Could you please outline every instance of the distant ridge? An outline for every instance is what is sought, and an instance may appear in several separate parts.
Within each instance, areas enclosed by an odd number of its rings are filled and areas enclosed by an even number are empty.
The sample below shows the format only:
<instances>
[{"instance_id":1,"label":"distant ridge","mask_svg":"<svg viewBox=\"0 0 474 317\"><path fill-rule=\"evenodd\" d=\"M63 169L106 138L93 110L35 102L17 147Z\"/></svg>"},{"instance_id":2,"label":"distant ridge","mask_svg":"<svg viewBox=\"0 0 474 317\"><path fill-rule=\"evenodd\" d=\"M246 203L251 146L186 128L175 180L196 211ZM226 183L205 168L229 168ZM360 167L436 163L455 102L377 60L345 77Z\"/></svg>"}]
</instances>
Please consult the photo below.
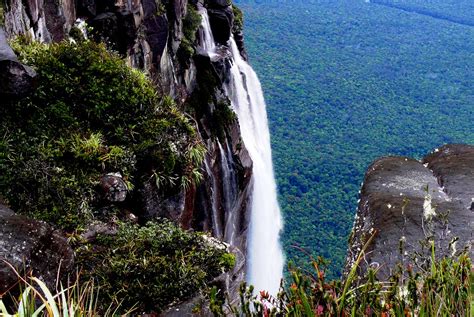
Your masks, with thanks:
<instances>
[{"instance_id":1,"label":"distant ridge","mask_svg":"<svg viewBox=\"0 0 474 317\"><path fill-rule=\"evenodd\" d=\"M414 13L426 16L440 20L442 20L453 23L466 26L474 27L474 21L466 18L453 16L445 14L438 12L432 11L428 9L414 6L406 5L384 1L371 0L370 3L376 4L400 10L411 13Z\"/></svg>"}]
</instances>

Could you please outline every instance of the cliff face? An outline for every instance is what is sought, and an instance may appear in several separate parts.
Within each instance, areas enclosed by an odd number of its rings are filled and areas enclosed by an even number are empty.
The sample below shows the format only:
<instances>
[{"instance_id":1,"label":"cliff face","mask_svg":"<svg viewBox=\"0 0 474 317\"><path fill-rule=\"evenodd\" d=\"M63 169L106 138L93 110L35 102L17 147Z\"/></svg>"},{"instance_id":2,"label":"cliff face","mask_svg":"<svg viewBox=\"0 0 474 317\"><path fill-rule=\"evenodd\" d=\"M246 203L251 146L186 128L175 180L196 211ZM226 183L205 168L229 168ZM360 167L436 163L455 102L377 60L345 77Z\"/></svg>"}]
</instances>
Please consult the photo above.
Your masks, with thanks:
<instances>
[{"instance_id":1,"label":"cliff face","mask_svg":"<svg viewBox=\"0 0 474 317\"><path fill-rule=\"evenodd\" d=\"M237 256L237 263L231 275L235 283L230 284L234 289L243 277L245 266L246 235L248 224L248 203L251 187L252 162L241 139L238 121L234 116L224 112L231 103L224 92L223 84L229 80L230 60L224 53L215 63L207 56L198 54L202 39L192 24L199 7L204 7L208 9L212 29L217 42L225 45L233 33L244 57L245 51L243 46L241 24L235 23L234 12L239 12L226 0L201 0L197 1L177 0L137 0L125 1L65 0L61 1L47 0L9 0L6 7L4 29L8 39L17 35L26 34L41 42L55 42L68 39L71 32L84 21L94 29L88 35L102 41L125 57L130 66L143 70L155 82L158 94L171 96L181 109L189 109L190 116L198 130L200 138L207 148L207 153L202 167L203 179L198 186L192 185L177 192L159 190L152 180L138 185L136 201L139 206L139 221L164 217L171 219L185 228L211 232L216 237L229 243ZM25 66L18 63L19 67L25 67L24 72L34 76L34 72ZM2 46L8 47L3 39Z\"/></svg>"},{"instance_id":2,"label":"cliff face","mask_svg":"<svg viewBox=\"0 0 474 317\"><path fill-rule=\"evenodd\" d=\"M474 227L474 175L473 171L474 161L474 147L466 145L445 145L426 156L420 161L403 157L387 157L376 160L367 171L361 191L359 204L352 234L349 241L349 247L345 271L350 270L361 250L371 236L375 234L361 263L361 271L365 271L369 266L378 269L378 276L382 279L388 278L399 263L404 266L411 265L416 269L419 265L423 265L423 258L430 258L431 251L428 241L434 240L436 256L455 255L466 250L474 257L472 248Z\"/></svg>"}]
</instances>

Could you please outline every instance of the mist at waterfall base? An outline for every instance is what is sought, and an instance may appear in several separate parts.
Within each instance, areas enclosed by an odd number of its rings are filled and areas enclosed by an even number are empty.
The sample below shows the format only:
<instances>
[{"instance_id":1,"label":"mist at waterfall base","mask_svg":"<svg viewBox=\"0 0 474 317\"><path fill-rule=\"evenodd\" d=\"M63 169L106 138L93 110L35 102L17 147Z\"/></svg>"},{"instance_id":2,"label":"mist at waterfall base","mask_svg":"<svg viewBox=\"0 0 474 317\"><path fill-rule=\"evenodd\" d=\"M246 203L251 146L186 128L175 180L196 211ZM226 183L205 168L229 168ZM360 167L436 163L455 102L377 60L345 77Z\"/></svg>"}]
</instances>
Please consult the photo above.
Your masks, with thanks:
<instances>
[{"instance_id":1,"label":"mist at waterfall base","mask_svg":"<svg viewBox=\"0 0 474 317\"><path fill-rule=\"evenodd\" d=\"M251 199L251 213L248 237L247 256L247 282L252 285L256 291L264 290L273 295L277 295L283 273L284 257L280 243L279 236L283 226L280 210L277 199L277 193L272 161L269 130L265 103L261 86L257 76L251 67L241 56L232 35L229 41L230 51L232 56L231 79L225 86L226 94L230 98L233 110L237 115L239 122L243 141L253 162L253 174L252 178L253 188ZM212 59L216 57L216 47L212 34L206 9L199 7L199 12L202 18L201 35L201 45L199 50L204 51ZM228 221L232 221L232 217L228 217ZM219 143L221 154L223 150Z\"/></svg>"}]
</instances>

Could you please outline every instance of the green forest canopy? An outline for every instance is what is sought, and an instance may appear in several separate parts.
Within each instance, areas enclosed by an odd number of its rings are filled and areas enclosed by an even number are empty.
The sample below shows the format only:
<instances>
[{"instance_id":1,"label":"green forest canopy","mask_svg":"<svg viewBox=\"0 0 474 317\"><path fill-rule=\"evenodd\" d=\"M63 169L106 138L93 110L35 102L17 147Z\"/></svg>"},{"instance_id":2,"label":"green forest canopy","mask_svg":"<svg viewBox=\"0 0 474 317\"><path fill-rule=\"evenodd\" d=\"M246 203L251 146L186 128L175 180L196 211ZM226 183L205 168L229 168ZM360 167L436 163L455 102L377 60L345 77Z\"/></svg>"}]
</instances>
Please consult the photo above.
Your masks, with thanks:
<instances>
[{"instance_id":1,"label":"green forest canopy","mask_svg":"<svg viewBox=\"0 0 474 317\"><path fill-rule=\"evenodd\" d=\"M360 186L367 166L376 158L387 155L404 155L418 158L444 143L473 143L472 122L474 115L474 27L450 21L445 17L474 23L473 6L470 0L454 1L433 1L409 0L396 2L402 9L360 0L334 1L258 1L238 0L238 4L244 12L246 42L252 64L259 75L266 95L272 140L273 152L281 205L285 216L283 244L289 259L302 263L307 262L307 255L292 246L297 245L331 261L329 268L332 276L337 276L342 268L347 246L347 237L351 229ZM409 12L414 9L423 10L424 14Z\"/></svg>"}]
</instances>

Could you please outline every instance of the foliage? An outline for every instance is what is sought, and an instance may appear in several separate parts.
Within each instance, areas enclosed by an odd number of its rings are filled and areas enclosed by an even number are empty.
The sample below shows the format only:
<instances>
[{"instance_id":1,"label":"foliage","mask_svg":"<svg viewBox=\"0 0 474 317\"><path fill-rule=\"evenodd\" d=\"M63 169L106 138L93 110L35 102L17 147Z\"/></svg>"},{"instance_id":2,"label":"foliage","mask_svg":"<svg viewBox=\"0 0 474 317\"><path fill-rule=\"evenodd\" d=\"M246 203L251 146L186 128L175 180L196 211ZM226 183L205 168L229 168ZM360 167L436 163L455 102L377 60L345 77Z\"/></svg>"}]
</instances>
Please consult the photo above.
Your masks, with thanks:
<instances>
[{"instance_id":1,"label":"foliage","mask_svg":"<svg viewBox=\"0 0 474 317\"><path fill-rule=\"evenodd\" d=\"M153 312L158 312L166 308L170 305L188 299L202 289L217 276L233 267L236 261L232 254L227 253L225 245L215 245L217 242L199 234L185 231L177 227L168 221L163 220L160 224L150 222L142 227L132 224L120 224L118 231L115 235L100 235L93 248L83 247L79 249L79 262L87 268L88 274L96 279L101 288L100 298L104 303L115 302L122 302L122 307L128 309L136 305L138 311Z\"/></svg>"},{"instance_id":2,"label":"foliage","mask_svg":"<svg viewBox=\"0 0 474 317\"><path fill-rule=\"evenodd\" d=\"M0 26L3 26L4 24L4 15L5 7L4 9L5 4L4 0L0 0Z\"/></svg>"},{"instance_id":3,"label":"foliage","mask_svg":"<svg viewBox=\"0 0 474 317\"><path fill-rule=\"evenodd\" d=\"M304 272L290 265L291 281L289 287L282 287L277 297L273 297L264 291L254 296L252 287L246 288L245 283L241 288L241 302L239 306L227 308L236 316L390 316L394 317L417 316L471 316L474 299L474 272L468 255L464 254L457 259L445 258L438 260L434 260L434 255L428 270L415 273L411 267L406 268L391 278L390 282L381 282L376 279L376 272L370 269L363 278L365 282L359 285L353 284L353 279L349 278L343 283L339 280L327 282L322 259L312 260L313 272ZM211 306L215 315L219 316L223 315L224 310L216 306ZM399 284L399 275L405 273L408 277L403 286ZM350 284L352 288L345 288Z\"/></svg>"},{"instance_id":4,"label":"foliage","mask_svg":"<svg viewBox=\"0 0 474 317\"><path fill-rule=\"evenodd\" d=\"M14 298L14 309L13 314L9 314L13 311L8 308L2 298L0 298L0 315L8 317L9 316L15 317L30 316L70 317L78 316L81 317L91 317L99 315L98 306L98 298L99 290L92 280L82 283L77 279L65 288L61 285L59 291L55 292L39 279L35 277L30 277L24 278L19 275L22 292L18 299ZM111 305L104 311L100 312L100 316L115 316L119 306L115 307ZM127 313L133 312L130 309Z\"/></svg>"},{"instance_id":5,"label":"foliage","mask_svg":"<svg viewBox=\"0 0 474 317\"><path fill-rule=\"evenodd\" d=\"M471 77L474 28L441 19L357 0L328 1L239 0L235 1L245 13L246 46L250 60L260 77L267 101L274 162L282 211L285 217L285 226L282 240L288 258L303 266L307 266L306 255L293 246L298 245L331 261L327 274L334 278L339 276L345 258L347 246L346 240L351 228L361 182L368 166L376 158L387 155L401 155L419 158L443 143L474 143L472 131L473 93ZM387 2L427 11L473 22L473 2L468 0L457 1L387 0Z\"/></svg>"},{"instance_id":6,"label":"foliage","mask_svg":"<svg viewBox=\"0 0 474 317\"><path fill-rule=\"evenodd\" d=\"M243 18L243 13L240 9L240 8L233 4L232 5L232 6L234 17L233 32L239 32L243 30L244 23Z\"/></svg>"},{"instance_id":7,"label":"foliage","mask_svg":"<svg viewBox=\"0 0 474 317\"><path fill-rule=\"evenodd\" d=\"M97 214L103 206L96 189L101 175L110 172L119 172L130 186L149 179L153 175L159 175L165 180L178 179L173 186L168 182L168 189L199 181L200 158L205 150L199 140L194 128L184 114L178 110L171 98L158 98L151 82L141 73L126 66L120 57L107 51L104 45L86 41L75 44L66 42L48 45L18 39L11 44L19 55L21 61L34 67L38 74L38 86L32 95L17 102L11 102L0 109L0 191L14 210L57 224L62 228L71 231L81 226Z\"/></svg>"},{"instance_id":8,"label":"foliage","mask_svg":"<svg viewBox=\"0 0 474 317\"><path fill-rule=\"evenodd\" d=\"M179 56L181 63L185 65L190 58L194 55L195 51L194 44L196 40L196 33L201 23L201 17L197 10L192 4L187 6L187 11L186 15L183 20L183 37L181 40L180 46L177 54Z\"/></svg>"}]
</instances>

